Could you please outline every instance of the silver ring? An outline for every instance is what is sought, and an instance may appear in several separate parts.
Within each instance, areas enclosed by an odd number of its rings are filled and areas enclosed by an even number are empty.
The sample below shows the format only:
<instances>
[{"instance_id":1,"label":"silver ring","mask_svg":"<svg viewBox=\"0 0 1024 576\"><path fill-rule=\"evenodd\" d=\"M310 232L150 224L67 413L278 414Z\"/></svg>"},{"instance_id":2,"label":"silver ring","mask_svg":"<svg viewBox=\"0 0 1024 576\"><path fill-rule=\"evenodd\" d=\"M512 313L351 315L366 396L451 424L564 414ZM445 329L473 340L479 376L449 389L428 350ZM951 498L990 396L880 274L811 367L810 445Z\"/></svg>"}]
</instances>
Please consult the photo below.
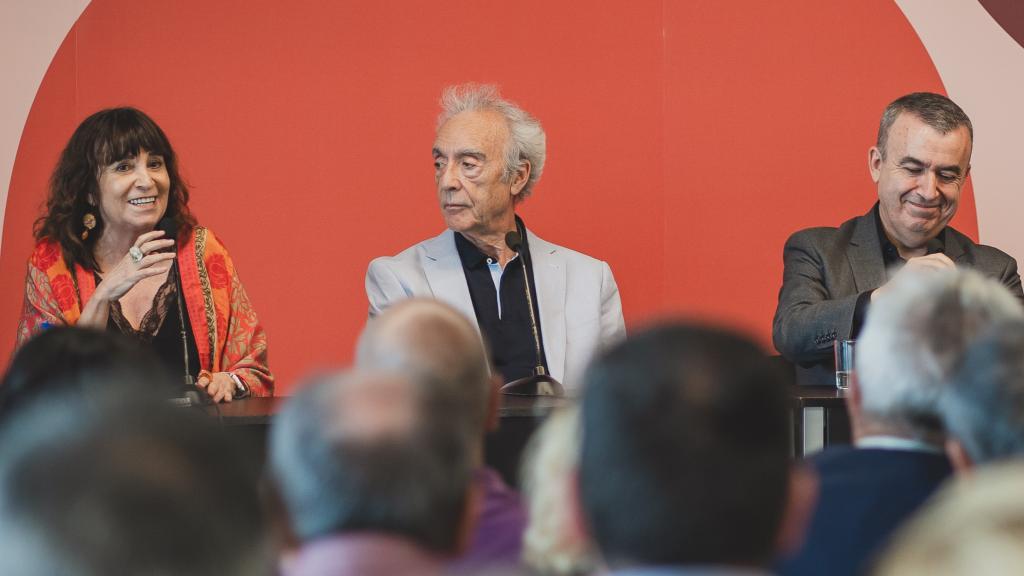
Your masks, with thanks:
<instances>
[{"instance_id":1,"label":"silver ring","mask_svg":"<svg viewBox=\"0 0 1024 576\"><path fill-rule=\"evenodd\" d=\"M140 248L136 246L132 246L129 250L129 254L133 263L139 263L143 259L144 255Z\"/></svg>"}]
</instances>

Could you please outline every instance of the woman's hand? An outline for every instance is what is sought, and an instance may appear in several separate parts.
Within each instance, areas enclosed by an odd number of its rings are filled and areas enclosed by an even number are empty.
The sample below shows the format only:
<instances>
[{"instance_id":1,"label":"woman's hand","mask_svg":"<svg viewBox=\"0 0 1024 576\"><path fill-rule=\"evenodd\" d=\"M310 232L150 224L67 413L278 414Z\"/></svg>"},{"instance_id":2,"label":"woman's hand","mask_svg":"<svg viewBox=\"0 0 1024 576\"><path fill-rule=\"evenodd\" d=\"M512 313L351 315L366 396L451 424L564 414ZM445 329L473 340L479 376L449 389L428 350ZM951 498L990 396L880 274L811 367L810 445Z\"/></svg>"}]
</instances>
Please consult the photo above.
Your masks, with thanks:
<instances>
[{"instance_id":1,"label":"woman's hand","mask_svg":"<svg viewBox=\"0 0 1024 576\"><path fill-rule=\"evenodd\" d=\"M133 246L142 252L143 258L136 263L132 258L130 252L125 254L117 264L106 273L105 278L97 285L93 295L86 304L77 325L102 329L106 327L109 315L109 303L118 300L140 281L145 278L165 273L170 269L172 259L177 255L173 252L160 253L156 251L174 246L174 239L160 239L165 234L161 229L139 235Z\"/></svg>"},{"instance_id":2,"label":"woman's hand","mask_svg":"<svg viewBox=\"0 0 1024 576\"><path fill-rule=\"evenodd\" d=\"M165 273L170 269L173 259L177 255L173 252L157 252L174 246L174 239L160 239L166 233L160 229L141 234L136 240L133 246L141 251L143 257L137 262L133 259L131 253L126 253L114 267L105 273L105 277L96 288L95 296L100 296L107 302L117 301L139 282L145 278Z\"/></svg>"},{"instance_id":3,"label":"woman's hand","mask_svg":"<svg viewBox=\"0 0 1024 576\"><path fill-rule=\"evenodd\" d=\"M214 402L230 402L233 398L236 391L236 385L234 380L228 372L220 372L210 373L205 371L200 373L196 385L207 393Z\"/></svg>"}]
</instances>

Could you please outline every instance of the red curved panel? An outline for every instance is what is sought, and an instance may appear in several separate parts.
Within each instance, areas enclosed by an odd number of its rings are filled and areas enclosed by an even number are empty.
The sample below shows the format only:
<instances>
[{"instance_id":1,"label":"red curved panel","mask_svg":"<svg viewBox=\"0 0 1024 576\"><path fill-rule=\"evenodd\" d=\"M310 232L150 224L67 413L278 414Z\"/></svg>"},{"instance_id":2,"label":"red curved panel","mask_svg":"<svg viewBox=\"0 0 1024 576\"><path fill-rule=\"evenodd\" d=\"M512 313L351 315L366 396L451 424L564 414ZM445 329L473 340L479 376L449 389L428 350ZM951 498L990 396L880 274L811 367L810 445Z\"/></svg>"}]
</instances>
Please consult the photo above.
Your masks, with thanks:
<instances>
[{"instance_id":1,"label":"red curved panel","mask_svg":"<svg viewBox=\"0 0 1024 576\"><path fill-rule=\"evenodd\" d=\"M835 223L866 210L874 197L865 159L881 109L894 96L914 89L943 90L936 71L895 4L885 0L851 3L791 2L770 4L633 1L583 8L579 4L526 0L509 5L458 0L440 6L395 0L367 3L321 1L236 3L189 0L148 6L143 15L127 0L93 0L54 60L28 119L12 177L0 264L0 327L0 349L10 349L21 301L24 261L31 248L31 230L56 156L79 120L100 107L127 104L145 109L165 128L180 154L199 218L226 241L270 337L271 362L284 392L309 369L347 362L366 313L363 277L370 258L395 252L442 229L435 204L430 155L437 98L444 85L471 80L493 82L543 121L549 135L549 159L543 180L522 211L528 223L544 237L611 262L631 325L676 311L706 316L749 328L767 341L781 270L781 245L788 233L802 226ZM956 225L975 236L973 204L968 193Z\"/></svg>"}]
</instances>

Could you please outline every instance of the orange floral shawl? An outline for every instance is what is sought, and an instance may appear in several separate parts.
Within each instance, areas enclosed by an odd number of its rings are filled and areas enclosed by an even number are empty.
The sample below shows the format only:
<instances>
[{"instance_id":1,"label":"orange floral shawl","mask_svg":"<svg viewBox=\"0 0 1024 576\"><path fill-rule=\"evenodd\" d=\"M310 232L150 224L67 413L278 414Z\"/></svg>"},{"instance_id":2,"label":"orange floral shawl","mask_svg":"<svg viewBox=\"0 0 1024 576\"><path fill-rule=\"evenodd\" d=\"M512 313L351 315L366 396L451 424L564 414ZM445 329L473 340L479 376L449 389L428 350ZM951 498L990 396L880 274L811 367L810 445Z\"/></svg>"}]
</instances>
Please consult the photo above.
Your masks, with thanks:
<instances>
[{"instance_id":1,"label":"orange floral shawl","mask_svg":"<svg viewBox=\"0 0 1024 576\"><path fill-rule=\"evenodd\" d=\"M273 396L273 377L267 365L267 339L233 265L226 249L209 229L196 227L186 242L179 246L177 260L181 276L182 288L202 369L214 372L224 371L237 374L255 396ZM77 264L71 272L62 257L60 245L53 241L45 240L38 243L28 263L24 309L18 328L17 341L18 347L35 334L52 325L75 325L96 287L93 274Z\"/></svg>"}]
</instances>

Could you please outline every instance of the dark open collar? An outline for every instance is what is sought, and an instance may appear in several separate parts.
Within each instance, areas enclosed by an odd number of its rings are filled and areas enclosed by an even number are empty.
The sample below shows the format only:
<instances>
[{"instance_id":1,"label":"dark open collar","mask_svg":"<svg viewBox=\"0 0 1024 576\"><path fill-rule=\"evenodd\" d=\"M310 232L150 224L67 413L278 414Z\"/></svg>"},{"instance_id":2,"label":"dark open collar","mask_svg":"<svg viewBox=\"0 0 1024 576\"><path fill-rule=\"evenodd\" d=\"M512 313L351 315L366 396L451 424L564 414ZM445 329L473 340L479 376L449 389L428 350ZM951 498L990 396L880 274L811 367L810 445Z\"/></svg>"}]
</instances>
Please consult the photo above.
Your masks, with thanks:
<instances>
[{"instance_id":1,"label":"dark open collar","mask_svg":"<svg viewBox=\"0 0 1024 576\"><path fill-rule=\"evenodd\" d=\"M890 241L885 231L880 215L880 203L876 202L873 208L874 218L878 237L882 252L884 263L889 266L904 259L899 255L897 247ZM939 233L934 240L929 243L928 254L939 253L946 253L946 226Z\"/></svg>"},{"instance_id":2,"label":"dark open collar","mask_svg":"<svg viewBox=\"0 0 1024 576\"><path fill-rule=\"evenodd\" d=\"M458 232L454 232L455 243L461 262L466 268L473 269L485 265L489 256L478 248L477 246ZM525 233L525 226L521 218L517 215L515 218L517 227L522 236L522 242L521 253L529 262L529 248L527 235Z\"/></svg>"}]
</instances>

